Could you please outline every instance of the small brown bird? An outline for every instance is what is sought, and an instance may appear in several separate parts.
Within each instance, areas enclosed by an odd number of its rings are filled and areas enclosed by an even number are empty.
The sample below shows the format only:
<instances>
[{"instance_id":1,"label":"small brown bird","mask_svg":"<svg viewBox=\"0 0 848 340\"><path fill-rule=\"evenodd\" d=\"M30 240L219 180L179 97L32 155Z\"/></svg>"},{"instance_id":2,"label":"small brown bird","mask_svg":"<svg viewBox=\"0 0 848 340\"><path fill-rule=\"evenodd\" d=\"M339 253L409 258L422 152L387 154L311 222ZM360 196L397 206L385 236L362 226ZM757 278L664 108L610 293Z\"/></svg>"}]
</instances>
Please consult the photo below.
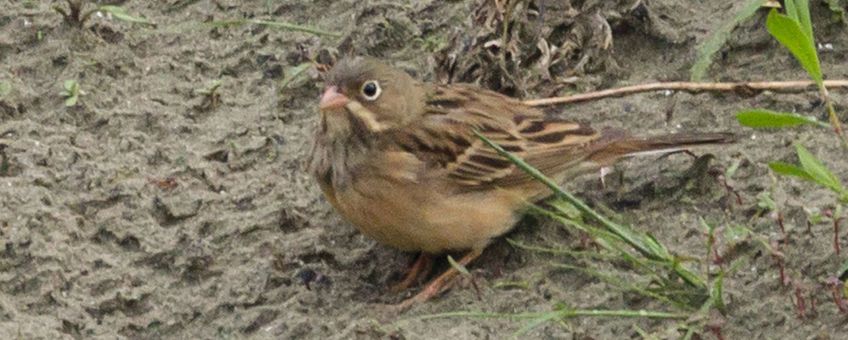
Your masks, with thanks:
<instances>
[{"instance_id":1,"label":"small brown bird","mask_svg":"<svg viewBox=\"0 0 848 340\"><path fill-rule=\"evenodd\" d=\"M382 243L404 251L414 251L423 253L395 289L405 289L430 270L430 255L447 251L470 250L459 262L464 266L477 257L491 240L507 232L517 222L521 208L552 194L549 190L485 144L473 132L478 132L561 183L580 175L613 164L617 159L642 153L670 152L698 145L732 142L733 136L727 133L685 133L648 137L632 137L621 131L597 131L587 125L544 116L542 112L504 95L467 84L437 85L417 81L406 73L367 57L353 57L339 62L326 76L326 85L320 100L320 119L311 153L310 169L331 205L363 233ZM402 309L426 300L448 288L457 271L451 268L433 281L417 295L401 303Z\"/></svg>"}]
</instances>

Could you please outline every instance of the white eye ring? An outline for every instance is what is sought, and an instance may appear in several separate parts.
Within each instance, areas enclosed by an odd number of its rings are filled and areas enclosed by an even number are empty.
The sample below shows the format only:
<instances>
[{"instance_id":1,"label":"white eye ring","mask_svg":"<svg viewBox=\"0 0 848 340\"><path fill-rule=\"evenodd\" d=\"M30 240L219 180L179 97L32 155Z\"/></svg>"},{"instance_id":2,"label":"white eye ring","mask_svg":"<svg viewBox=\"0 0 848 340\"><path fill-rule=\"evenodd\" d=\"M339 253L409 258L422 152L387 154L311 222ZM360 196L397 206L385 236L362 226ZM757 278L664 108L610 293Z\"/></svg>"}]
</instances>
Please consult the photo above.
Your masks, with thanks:
<instances>
[{"instance_id":1,"label":"white eye ring","mask_svg":"<svg viewBox=\"0 0 848 340\"><path fill-rule=\"evenodd\" d=\"M377 99L380 95L382 91L378 81L374 80L368 80L363 83L361 87L360 91L362 95L366 100L373 101Z\"/></svg>"}]
</instances>

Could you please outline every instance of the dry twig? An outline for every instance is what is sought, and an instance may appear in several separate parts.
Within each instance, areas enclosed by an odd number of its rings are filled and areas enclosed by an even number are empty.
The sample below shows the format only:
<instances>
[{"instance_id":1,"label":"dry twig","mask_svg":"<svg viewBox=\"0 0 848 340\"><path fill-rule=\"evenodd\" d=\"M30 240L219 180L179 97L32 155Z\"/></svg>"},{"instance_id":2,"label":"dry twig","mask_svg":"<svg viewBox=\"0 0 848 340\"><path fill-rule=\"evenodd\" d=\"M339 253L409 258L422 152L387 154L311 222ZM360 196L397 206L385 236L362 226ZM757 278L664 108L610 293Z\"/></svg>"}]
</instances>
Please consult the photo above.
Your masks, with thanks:
<instances>
[{"instance_id":1,"label":"dry twig","mask_svg":"<svg viewBox=\"0 0 848 340\"><path fill-rule=\"evenodd\" d=\"M663 82L643 84L610 89L560 97L526 100L522 103L531 106L540 106L572 103L595 100L611 97L616 97L645 92L669 90L674 91L681 91L693 93L708 92L733 92L746 95L753 95L763 91L788 92L797 92L817 89L814 81L767 81L765 82L718 82L714 83L692 82ZM823 83L828 88L848 88L848 80L827 80Z\"/></svg>"}]
</instances>

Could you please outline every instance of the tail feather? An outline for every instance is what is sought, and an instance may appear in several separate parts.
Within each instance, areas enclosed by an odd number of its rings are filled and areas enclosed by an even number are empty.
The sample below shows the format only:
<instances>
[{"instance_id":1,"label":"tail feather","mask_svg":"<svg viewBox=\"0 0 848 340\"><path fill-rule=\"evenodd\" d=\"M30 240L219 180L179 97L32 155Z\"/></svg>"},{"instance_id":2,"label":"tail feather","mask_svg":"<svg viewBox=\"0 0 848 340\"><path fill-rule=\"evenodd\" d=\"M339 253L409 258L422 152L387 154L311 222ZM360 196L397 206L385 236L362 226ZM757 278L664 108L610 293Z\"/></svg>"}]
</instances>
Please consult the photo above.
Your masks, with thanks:
<instances>
[{"instance_id":1,"label":"tail feather","mask_svg":"<svg viewBox=\"0 0 848 340\"><path fill-rule=\"evenodd\" d=\"M601 143L595 151L589 156L589 160L604 165L609 165L621 158L628 157L648 155L663 154L684 150L697 146L719 144L728 144L736 141L736 136L731 133L678 133L665 135L645 137L624 137L619 135L618 138L612 137L605 143Z\"/></svg>"}]
</instances>

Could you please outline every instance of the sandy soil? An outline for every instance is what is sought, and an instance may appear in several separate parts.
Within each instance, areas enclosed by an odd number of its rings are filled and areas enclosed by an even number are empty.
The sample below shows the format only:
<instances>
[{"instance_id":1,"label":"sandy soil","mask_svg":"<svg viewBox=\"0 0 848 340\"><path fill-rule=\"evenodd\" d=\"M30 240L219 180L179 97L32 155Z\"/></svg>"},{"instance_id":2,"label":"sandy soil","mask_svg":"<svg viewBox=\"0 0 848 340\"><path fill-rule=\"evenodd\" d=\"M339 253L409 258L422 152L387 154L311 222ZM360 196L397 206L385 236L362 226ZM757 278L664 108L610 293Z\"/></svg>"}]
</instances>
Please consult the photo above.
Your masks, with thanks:
<instances>
[{"instance_id":1,"label":"sandy soil","mask_svg":"<svg viewBox=\"0 0 848 340\"><path fill-rule=\"evenodd\" d=\"M0 295L0 338L39 339L80 338L352 338L435 339L505 338L524 325L525 320L458 318L423 319L419 316L455 311L518 312L551 310L558 303L583 309L668 309L664 305L613 289L603 281L550 265L575 260L516 248L500 239L471 267L481 292L462 287L402 315L386 315L384 306L407 296L386 294L386 285L396 280L412 257L374 243L340 220L325 202L303 168L321 82L313 68L290 81L296 66L312 58L323 61L350 51L382 57L428 80L445 81L445 59L453 53L461 73L452 80L477 80L485 86L527 98L662 80L686 80L699 43L740 8L736 1L696 2L677 0L598 2L573 0L571 10L555 1L535 1L530 8L540 14L526 21L524 56L534 54L538 36L581 42L560 65L549 68L559 78L573 77L570 84L555 86L541 74L525 74L517 82L506 78L489 64L469 66L486 60L486 51L461 49L486 33L469 19L487 10L475 1L289 1L173 0L160 2L110 1L157 23L154 28L95 15L78 29L50 8L61 1L5 1L0 19ZM715 180L692 186L678 183L693 161L685 155L629 161L617 167L605 189L591 176L577 180L569 188L596 205L610 207L623 220L651 233L681 256L702 259L706 248L699 217L721 227L744 225L768 241L783 239L771 212L755 219L761 195L769 194L785 217L789 240L780 245L792 285L781 286L774 260L756 241L745 242L729 257L745 259L743 266L725 279L726 314L711 322L725 337L841 339L848 327L824 283L847 259L834 254L832 225L825 220L806 229L807 209L832 209L834 196L805 182L773 176L765 164L773 160L795 161L790 143L798 140L824 159L842 180L848 180L848 160L829 132L811 127L774 131L754 131L737 126L732 113L742 108L763 107L825 117L815 93L748 95L653 93L548 109L552 114L650 134L693 130L738 132L744 138L734 146L699 151L715 153L714 167L740 166L728 182L741 196L741 204ZM804 79L804 72L764 30L765 10L735 30L707 77L714 80ZM680 338L679 322L626 318L579 318L544 324L528 333L532 338L639 338L637 327L660 338ZM819 1L812 1L817 40L833 45L820 53L826 75L834 80L848 78L848 34ZM539 246L579 247L581 240L553 223L527 218L508 237ZM209 20L268 19L307 24L343 34L338 38L252 25L212 27ZM76 106L66 107L60 93L64 80L76 80L84 92ZM806 317L797 316L795 289L806 297ZM844 118L848 96L836 89L832 95ZM216 81L222 82L213 96L202 92ZM521 281L527 285L494 288L507 281ZM604 45L606 23L613 45ZM531 18L525 6L515 16ZM320 8L322 17L306 15ZM839 241L848 246L844 230Z\"/></svg>"}]
</instances>

